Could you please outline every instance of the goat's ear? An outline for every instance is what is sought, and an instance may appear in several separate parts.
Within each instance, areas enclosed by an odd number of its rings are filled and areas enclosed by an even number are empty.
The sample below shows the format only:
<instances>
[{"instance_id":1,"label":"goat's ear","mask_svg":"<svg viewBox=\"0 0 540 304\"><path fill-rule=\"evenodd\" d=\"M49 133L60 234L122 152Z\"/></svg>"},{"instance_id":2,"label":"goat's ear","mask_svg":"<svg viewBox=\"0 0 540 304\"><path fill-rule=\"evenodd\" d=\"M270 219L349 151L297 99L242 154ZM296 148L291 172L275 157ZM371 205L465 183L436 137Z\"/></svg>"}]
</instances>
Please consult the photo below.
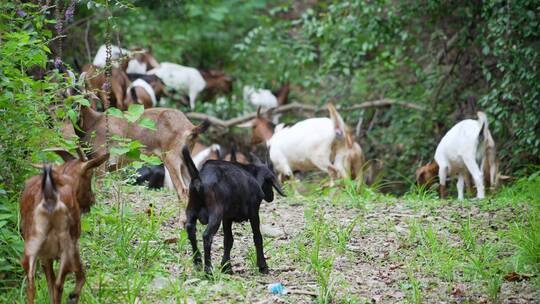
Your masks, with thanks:
<instances>
[{"instance_id":1,"label":"goat's ear","mask_svg":"<svg viewBox=\"0 0 540 304\"><path fill-rule=\"evenodd\" d=\"M64 161L65 162L76 159L72 154L64 149L60 148L48 148L50 149L46 149L43 151L49 152L53 152L62 158Z\"/></svg>"},{"instance_id":2,"label":"goat's ear","mask_svg":"<svg viewBox=\"0 0 540 304\"><path fill-rule=\"evenodd\" d=\"M99 156L90 160L84 164L83 169L85 171L87 171L96 167L97 167L106 161L109 157L109 153L106 153L106 154Z\"/></svg>"},{"instance_id":3,"label":"goat's ear","mask_svg":"<svg viewBox=\"0 0 540 304\"><path fill-rule=\"evenodd\" d=\"M250 120L248 121L238 125L237 126L241 128L252 128L254 124L253 120Z\"/></svg>"}]
</instances>

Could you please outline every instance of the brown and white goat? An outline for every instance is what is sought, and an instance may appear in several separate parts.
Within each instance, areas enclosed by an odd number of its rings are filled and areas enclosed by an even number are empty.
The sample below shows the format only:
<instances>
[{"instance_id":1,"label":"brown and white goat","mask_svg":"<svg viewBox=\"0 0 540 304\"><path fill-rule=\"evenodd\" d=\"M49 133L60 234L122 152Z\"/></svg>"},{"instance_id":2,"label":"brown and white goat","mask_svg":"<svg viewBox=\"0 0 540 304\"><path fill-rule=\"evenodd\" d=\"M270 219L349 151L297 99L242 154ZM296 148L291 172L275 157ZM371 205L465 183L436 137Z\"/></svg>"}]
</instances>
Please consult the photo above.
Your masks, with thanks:
<instances>
[{"instance_id":1,"label":"brown and white goat","mask_svg":"<svg viewBox=\"0 0 540 304\"><path fill-rule=\"evenodd\" d=\"M108 158L108 154L88 161L77 159L67 152L55 151L64 158L65 163L58 166L45 166L41 175L34 176L27 180L25 188L22 194L20 206L22 234L25 241L24 253L21 263L26 272L28 281L27 292L27 303L33 303L35 295L35 275L37 262L39 258L46 277L51 303L61 303L64 282L66 275L70 272L74 272L76 280L75 290L68 296L71 301L77 302L85 280L85 276L82 262L80 258L78 243L81 231L80 218L81 211L87 210L94 201L94 197L91 187L91 180L94 168L98 166ZM54 260L59 260L58 277L54 273L53 264Z\"/></svg>"},{"instance_id":2,"label":"brown and white goat","mask_svg":"<svg viewBox=\"0 0 540 304\"><path fill-rule=\"evenodd\" d=\"M253 144L265 142L269 149L270 158L278 173L283 177L293 176L293 171L298 170L302 171L319 170L327 173L332 177L339 176L343 178L354 178L360 176L364 159L361 147L355 142L353 134L332 104L328 103L330 118L312 118L301 121L290 127L286 127L281 124L275 127L269 120L261 116L258 110L256 118L249 123L252 127Z\"/></svg>"},{"instance_id":3,"label":"brown and white goat","mask_svg":"<svg viewBox=\"0 0 540 304\"><path fill-rule=\"evenodd\" d=\"M432 177L433 171L437 168L439 177L439 190L441 198L445 197L446 179L447 175L458 175L457 187L458 193L458 199L462 200L464 197L464 188L465 181L470 174L476 187L477 193L477 198L481 199L485 197L484 180L487 176L490 184L493 188L497 183L497 166L495 152L495 143L489 130L487 117L484 112L477 112L478 120L467 119L458 123L447 132L441 140L436 149L434 162L417 170L417 179L420 182L426 182L428 177Z\"/></svg>"},{"instance_id":4,"label":"brown and white goat","mask_svg":"<svg viewBox=\"0 0 540 304\"><path fill-rule=\"evenodd\" d=\"M185 143L192 148L199 134L207 129L209 125L206 121L198 126L194 126L180 110L167 108L151 108L144 111L141 117L154 121L156 130L145 128L135 123L130 123L126 120L112 116L108 118L109 131L110 136L118 136L138 141L145 146L141 149L143 153L158 155L162 160L171 177L175 189L180 199L188 192L189 177L181 157L181 149ZM105 114L83 106L81 110L79 121L80 128L84 133L81 139L90 144L97 155L102 155L106 153L106 141L107 127ZM118 167L126 163L127 159L116 159L111 162Z\"/></svg>"}]
</instances>

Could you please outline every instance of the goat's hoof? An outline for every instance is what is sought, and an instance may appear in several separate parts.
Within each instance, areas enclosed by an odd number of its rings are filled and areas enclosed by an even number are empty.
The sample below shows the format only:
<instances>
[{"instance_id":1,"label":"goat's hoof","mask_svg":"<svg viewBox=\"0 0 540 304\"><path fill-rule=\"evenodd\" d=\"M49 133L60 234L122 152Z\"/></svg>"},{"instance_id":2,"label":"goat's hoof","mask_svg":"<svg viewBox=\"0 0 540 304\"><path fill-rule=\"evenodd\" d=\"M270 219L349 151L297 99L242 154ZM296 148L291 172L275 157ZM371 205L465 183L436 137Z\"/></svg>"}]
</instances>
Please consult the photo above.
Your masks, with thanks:
<instances>
[{"instance_id":1,"label":"goat's hoof","mask_svg":"<svg viewBox=\"0 0 540 304\"><path fill-rule=\"evenodd\" d=\"M269 274L269 270L268 266L262 266L264 267L259 267L259 272L263 274Z\"/></svg>"},{"instance_id":2,"label":"goat's hoof","mask_svg":"<svg viewBox=\"0 0 540 304\"><path fill-rule=\"evenodd\" d=\"M79 294L73 292L69 294L67 303L78 303L79 298Z\"/></svg>"}]
</instances>

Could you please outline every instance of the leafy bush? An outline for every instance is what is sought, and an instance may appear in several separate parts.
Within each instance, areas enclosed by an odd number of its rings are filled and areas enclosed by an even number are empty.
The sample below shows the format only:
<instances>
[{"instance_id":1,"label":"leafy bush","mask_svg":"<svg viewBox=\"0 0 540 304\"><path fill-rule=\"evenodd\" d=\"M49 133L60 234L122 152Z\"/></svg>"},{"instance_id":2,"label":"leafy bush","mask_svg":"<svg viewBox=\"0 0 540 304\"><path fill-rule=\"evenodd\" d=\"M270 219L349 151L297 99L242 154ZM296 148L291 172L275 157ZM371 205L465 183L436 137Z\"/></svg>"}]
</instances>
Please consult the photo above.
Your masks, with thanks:
<instances>
[{"instance_id":1,"label":"leafy bush","mask_svg":"<svg viewBox=\"0 0 540 304\"><path fill-rule=\"evenodd\" d=\"M18 262L22 252L22 241L18 232L18 211L17 204L21 189L23 188L25 179L35 171L29 164L44 159L45 155L41 152L42 148L58 143L59 135L48 125L52 124L48 119L48 106L53 100L58 85L47 80L37 80L32 77L32 72L46 67L49 50L47 43L52 34L45 26L48 22L40 7L30 4L2 3L0 5L0 28L3 34L0 49L0 165L0 231L0 288L13 284L14 275L20 274L22 270Z\"/></svg>"}]
</instances>

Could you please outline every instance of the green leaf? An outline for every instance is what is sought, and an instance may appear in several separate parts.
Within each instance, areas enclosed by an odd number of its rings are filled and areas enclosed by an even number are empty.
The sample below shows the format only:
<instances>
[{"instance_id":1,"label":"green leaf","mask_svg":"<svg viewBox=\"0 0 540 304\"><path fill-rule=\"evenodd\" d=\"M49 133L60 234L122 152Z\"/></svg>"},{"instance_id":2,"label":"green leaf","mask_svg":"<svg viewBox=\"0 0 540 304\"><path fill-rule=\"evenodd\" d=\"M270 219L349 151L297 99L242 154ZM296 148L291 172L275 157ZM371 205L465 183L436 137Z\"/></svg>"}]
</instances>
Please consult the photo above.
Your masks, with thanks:
<instances>
[{"instance_id":1,"label":"green leaf","mask_svg":"<svg viewBox=\"0 0 540 304\"><path fill-rule=\"evenodd\" d=\"M107 114L118 118L124 118L124 116L121 110L120 110L116 108L112 107L107 110Z\"/></svg>"},{"instance_id":2,"label":"green leaf","mask_svg":"<svg viewBox=\"0 0 540 304\"><path fill-rule=\"evenodd\" d=\"M124 115L127 120L132 123L136 122L144 112L144 106L140 104L131 104L128 109L125 113Z\"/></svg>"},{"instance_id":3,"label":"green leaf","mask_svg":"<svg viewBox=\"0 0 540 304\"><path fill-rule=\"evenodd\" d=\"M127 153L131 150L130 149L126 147L121 147L115 146L110 149L110 154L111 156L122 155Z\"/></svg>"},{"instance_id":4,"label":"green leaf","mask_svg":"<svg viewBox=\"0 0 540 304\"><path fill-rule=\"evenodd\" d=\"M157 130L156 126L154 121L148 118L144 117L138 121L138 124L142 127L150 129L155 131L156 130Z\"/></svg>"},{"instance_id":5,"label":"green leaf","mask_svg":"<svg viewBox=\"0 0 540 304\"><path fill-rule=\"evenodd\" d=\"M160 158L155 155L152 155L148 156L144 154L141 154L140 157L141 160L151 165L160 165L162 162Z\"/></svg>"}]
</instances>

